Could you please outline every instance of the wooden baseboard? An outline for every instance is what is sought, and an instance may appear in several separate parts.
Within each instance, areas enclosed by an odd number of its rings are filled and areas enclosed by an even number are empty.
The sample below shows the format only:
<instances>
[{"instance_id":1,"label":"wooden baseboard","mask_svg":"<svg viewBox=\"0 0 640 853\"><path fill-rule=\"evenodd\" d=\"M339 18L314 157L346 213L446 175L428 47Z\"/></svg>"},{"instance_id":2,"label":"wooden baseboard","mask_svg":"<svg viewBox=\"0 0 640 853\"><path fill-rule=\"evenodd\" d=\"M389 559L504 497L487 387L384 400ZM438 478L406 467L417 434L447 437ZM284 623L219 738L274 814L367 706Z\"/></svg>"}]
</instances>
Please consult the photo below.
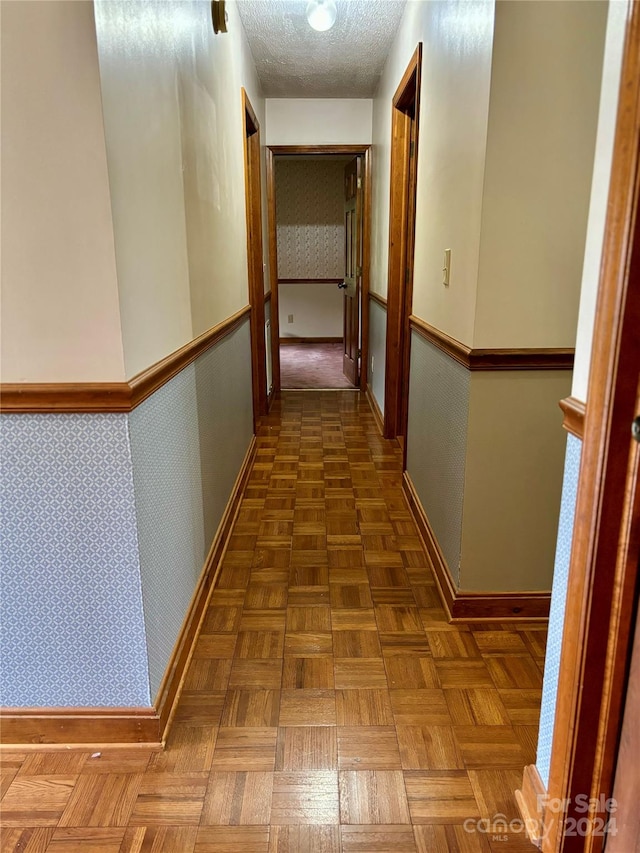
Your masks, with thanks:
<instances>
[{"instance_id":1,"label":"wooden baseboard","mask_svg":"<svg viewBox=\"0 0 640 853\"><path fill-rule=\"evenodd\" d=\"M370 386L367 386L365 393L366 397L371 409L377 426L381 435L384 435L384 422L382 414L378 404L371 390Z\"/></svg>"},{"instance_id":2,"label":"wooden baseboard","mask_svg":"<svg viewBox=\"0 0 640 853\"><path fill-rule=\"evenodd\" d=\"M160 747L160 720L155 708L136 707L130 708L96 707L81 708L77 707L3 708L0 715L0 740L3 745L98 744L128 744L143 743L153 747Z\"/></svg>"},{"instance_id":3,"label":"wooden baseboard","mask_svg":"<svg viewBox=\"0 0 640 853\"><path fill-rule=\"evenodd\" d=\"M499 591L479 592L458 590L455 586L437 539L425 512L409 474L406 470L403 474L403 490L418 529L430 558L443 606L451 622L483 621L498 620L502 621L520 619L530 621L548 618L550 603L550 592L542 591L505 592Z\"/></svg>"},{"instance_id":4,"label":"wooden baseboard","mask_svg":"<svg viewBox=\"0 0 640 853\"><path fill-rule=\"evenodd\" d=\"M515 791L515 798L529 839L537 848L541 848L542 838L542 832L544 821L544 805L546 800L547 792L538 771L536 765L527 765L524 770L522 788Z\"/></svg>"},{"instance_id":5,"label":"wooden baseboard","mask_svg":"<svg viewBox=\"0 0 640 853\"><path fill-rule=\"evenodd\" d=\"M122 708L104 707L78 708L0 708L0 743L6 746L20 745L141 744L159 748L166 737L192 655L195 640L217 579L222 561L256 452L256 438L253 436L203 568L153 707Z\"/></svg>"},{"instance_id":6,"label":"wooden baseboard","mask_svg":"<svg viewBox=\"0 0 640 853\"><path fill-rule=\"evenodd\" d=\"M338 337L281 337L279 340L280 345L310 344L327 343L342 343L344 338L340 336Z\"/></svg>"},{"instance_id":7,"label":"wooden baseboard","mask_svg":"<svg viewBox=\"0 0 640 853\"><path fill-rule=\"evenodd\" d=\"M255 456L257 444L255 435L253 436L246 454L206 560L162 682L154 703L160 722L161 740L165 740L180 695L186 672L192 656L195 640L220 571L222 561Z\"/></svg>"},{"instance_id":8,"label":"wooden baseboard","mask_svg":"<svg viewBox=\"0 0 640 853\"><path fill-rule=\"evenodd\" d=\"M404 470L403 475L403 491L426 550L431 562L443 606L451 621L453 605L455 598L455 589L445 560L427 517L409 473Z\"/></svg>"}]
</instances>

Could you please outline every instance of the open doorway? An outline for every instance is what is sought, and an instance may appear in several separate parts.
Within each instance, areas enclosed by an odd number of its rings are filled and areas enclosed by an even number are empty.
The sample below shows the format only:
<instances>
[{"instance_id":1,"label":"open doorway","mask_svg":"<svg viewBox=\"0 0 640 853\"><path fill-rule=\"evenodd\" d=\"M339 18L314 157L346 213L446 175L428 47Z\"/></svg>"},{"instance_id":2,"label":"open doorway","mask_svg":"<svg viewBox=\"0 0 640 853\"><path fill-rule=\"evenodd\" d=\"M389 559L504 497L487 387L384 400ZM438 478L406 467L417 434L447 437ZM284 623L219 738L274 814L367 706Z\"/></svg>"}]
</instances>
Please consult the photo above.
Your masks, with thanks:
<instances>
[{"instance_id":1,"label":"open doorway","mask_svg":"<svg viewBox=\"0 0 640 853\"><path fill-rule=\"evenodd\" d=\"M274 365L274 389L359 389L363 380L362 369L366 363L362 342L367 340L367 317L362 306L367 305L369 261L369 146L274 146L267 149L270 259L272 287L272 357Z\"/></svg>"}]
</instances>

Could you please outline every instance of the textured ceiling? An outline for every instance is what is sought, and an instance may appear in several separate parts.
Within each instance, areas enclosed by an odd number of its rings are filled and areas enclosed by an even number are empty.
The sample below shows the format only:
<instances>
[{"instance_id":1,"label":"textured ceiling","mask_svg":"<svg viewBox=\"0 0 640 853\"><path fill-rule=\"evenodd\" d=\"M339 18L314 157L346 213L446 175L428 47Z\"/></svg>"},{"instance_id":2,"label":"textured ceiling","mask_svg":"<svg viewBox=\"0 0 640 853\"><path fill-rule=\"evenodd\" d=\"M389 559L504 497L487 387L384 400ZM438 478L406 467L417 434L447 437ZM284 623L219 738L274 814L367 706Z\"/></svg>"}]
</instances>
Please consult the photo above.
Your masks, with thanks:
<instances>
[{"instance_id":1,"label":"textured ceiling","mask_svg":"<svg viewBox=\"0 0 640 853\"><path fill-rule=\"evenodd\" d=\"M306 0L238 0L238 8L266 97L337 98L372 98L407 0L336 0L337 16L334 26L326 32L317 32L310 27L306 18Z\"/></svg>"}]
</instances>

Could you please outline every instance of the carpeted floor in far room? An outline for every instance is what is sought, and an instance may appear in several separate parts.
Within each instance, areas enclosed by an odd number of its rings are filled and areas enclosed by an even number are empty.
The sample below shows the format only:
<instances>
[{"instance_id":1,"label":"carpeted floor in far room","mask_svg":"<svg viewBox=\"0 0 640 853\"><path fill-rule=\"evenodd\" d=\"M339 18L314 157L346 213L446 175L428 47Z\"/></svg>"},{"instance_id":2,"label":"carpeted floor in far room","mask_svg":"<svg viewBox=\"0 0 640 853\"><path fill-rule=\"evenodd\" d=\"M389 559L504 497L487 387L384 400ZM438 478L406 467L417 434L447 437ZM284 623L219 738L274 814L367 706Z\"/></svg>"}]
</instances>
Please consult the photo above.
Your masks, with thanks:
<instances>
[{"instance_id":1,"label":"carpeted floor in far room","mask_svg":"<svg viewBox=\"0 0 640 853\"><path fill-rule=\"evenodd\" d=\"M343 373L343 343L297 343L280 345L281 388L286 389L354 389L353 385Z\"/></svg>"}]
</instances>

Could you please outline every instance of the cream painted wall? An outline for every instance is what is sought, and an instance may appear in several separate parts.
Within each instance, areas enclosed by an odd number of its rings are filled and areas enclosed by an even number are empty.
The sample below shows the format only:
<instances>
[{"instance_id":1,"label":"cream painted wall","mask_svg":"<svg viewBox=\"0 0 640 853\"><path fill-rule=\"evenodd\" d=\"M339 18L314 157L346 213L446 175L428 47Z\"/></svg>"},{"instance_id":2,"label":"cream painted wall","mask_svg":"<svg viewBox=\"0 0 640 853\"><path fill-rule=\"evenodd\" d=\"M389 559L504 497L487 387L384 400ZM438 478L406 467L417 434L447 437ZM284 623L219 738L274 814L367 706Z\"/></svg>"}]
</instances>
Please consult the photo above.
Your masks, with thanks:
<instances>
[{"instance_id":1,"label":"cream painted wall","mask_svg":"<svg viewBox=\"0 0 640 853\"><path fill-rule=\"evenodd\" d=\"M212 30L209 4L191 0L174 4L153 0L96 0L96 17L119 284L126 373L130 377L248 304L241 86L246 88L259 121L264 128L264 103L235 3L227 3L229 33L215 36Z\"/></svg>"},{"instance_id":2,"label":"cream painted wall","mask_svg":"<svg viewBox=\"0 0 640 853\"><path fill-rule=\"evenodd\" d=\"M369 144L372 140L372 101L367 99L266 99L266 145L318 145Z\"/></svg>"},{"instance_id":3,"label":"cream painted wall","mask_svg":"<svg viewBox=\"0 0 640 853\"><path fill-rule=\"evenodd\" d=\"M91 2L18 2L2 3L2 380L8 382L58 382L121 381L124 377L114 250L93 11Z\"/></svg>"},{"instance_id":4,"label":"cream painted wall","mask_svg":"<svg viewBox=\"0 0 640 853\"><path fill-rule=\"evenodd\" d=\"M343 337L343 295L336 285L307 283L308 284L280 284L278 288L280 337ZM293 323L288 322L288 315L293 315Z\"/></svg>"},{"instance_id":5,"label":"cream painted wall","mask_svg":"<svg viewBox=\"0 0 640 853\"><path fill-rule=\"evenodd\" d=\"M409 0L373 105L373 135L372 290L386 296L387 290L391 100L418 42L423 41L423 58L418 166L413 312L428 322L468 345L472 341L478 266L481 209L491 68L494 4L488 0L473 2L432 2ZM447 289L441 284L443 251L452 248L452 285Z\"/></svg>"},{"instance_id":6,"label":"cream painted wall","mask_svg":"<svg viewBox=\"0 0 640 853\"><path fill-rule=\"evenodd\" d=\"M550 590L552 579L561 493L566 436L561 428L562 416L556 402L570 394L571 371L496 371L492 372L473 372L471 376L459 586L466 591L517 590Z\"/></svg>"},{"instance_id":7,"label":"cream painted wall","mask_svg":"<svg viewBox=\"0 0 640 853\"><path fill-rule=\"evenodd\" d=\"M595 155L582 279L572 390L572 395L581 401L586 401L592 337L608 196L619 89L626 20L629 5L627 0L612 0L609 4Z\"/></svg>"},{"instance_id":8,"label":"cream painted wall","mask_svg":"<svg viewBox=\"0 0 640 853\"><path fill-rule=\"evenodd\" d=\"M499 0L496 11L486 163L482 213L480 260L473 347L568 347L574 346L594 150L607 6L606 2L577 3L572 0L529 0ZM457 274L452 273L452 288L457 287ZM458 267L454 250L451 266Z\"/></svg>"}]
</instances>

